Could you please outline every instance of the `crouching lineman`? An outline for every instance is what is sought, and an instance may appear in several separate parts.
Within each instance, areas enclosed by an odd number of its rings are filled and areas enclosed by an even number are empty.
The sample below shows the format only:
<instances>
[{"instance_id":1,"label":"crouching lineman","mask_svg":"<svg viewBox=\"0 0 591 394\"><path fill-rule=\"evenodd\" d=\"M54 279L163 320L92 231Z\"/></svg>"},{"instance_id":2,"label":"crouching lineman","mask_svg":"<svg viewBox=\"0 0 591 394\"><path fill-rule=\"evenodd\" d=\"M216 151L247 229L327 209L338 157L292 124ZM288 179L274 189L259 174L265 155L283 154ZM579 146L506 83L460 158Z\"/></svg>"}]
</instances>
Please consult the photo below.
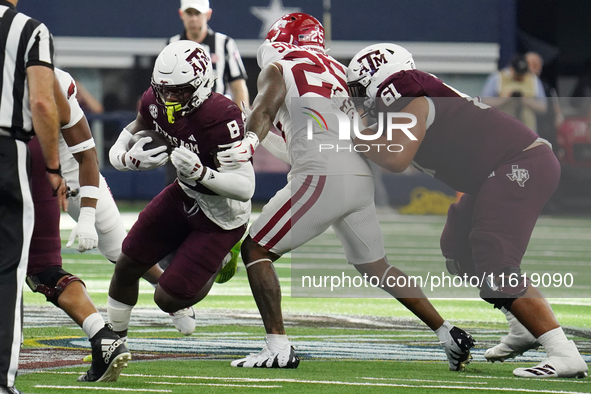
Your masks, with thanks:
<instances>
[{"instance_id":1,"label":"crouching lineman","mask_svg":"<svg viewBox=\"0 0 591 394\"><path fill-rule=\"evenodd\" d=\"M381 284L406 275L387 262L379 222L375 211L372 172L366 160L359 154L345 150L319 154L316 146L309 140L301 122L293 121L300 111L293 109L291 103L301 97L311 103L321 102L326 107L313 109L319 111L332 110L332 97L347 99L346 67L326 54L324 44L324 28L314 17L300 12L282 16L270 29L265 42L258 50L257 59L262 70L257 81L258 93L248 120L246 137L239 145L218 154L219 163L232 168L243 163L247 164L260 139L265 147L272 153L292 166L288 184L271 199L251 227L242 247L242 256L246 267L250 285L265 326L267 343L260 352L232 362L231 366L246 368L297 368L300 361L285 332L281 308L281 288L272 263L282 255L304 244L332 227L343 245L346 258L360 273L381 278ZM387 288L388 292L410 310L435 332L446 352L450 370L459 371L470 361L470 348L475 344L470 334L444 320L418 287L405 280L407 287ZM332 123L325 129L319 128L315 131L324 143L338 144L337 124ZM286 139L268 132L275 121Z\"/></svg>"},{"instance_id":2,"label":"crouching lineman","mask_svg":"<svg viewBox=\"0 0 591 394\"><path fill-rule=\"evenodd\" d=\"M105 322L90 298L81 279L62 269L61 242L59 226L60 212L50 185L45 178L46 171L39 141L35 138L28 144L33 158L32 177L32 193L35 209L35 223L30 247L27 274L27 283L34 292L38 292L46 296L47 300L63 310L82 328L90 340L91 344L93 360L89 371L77 380L89 382L105 382L116 381L122 368L126 366L131 357L123 341ZM59 85L55 89L61 124L61 133L59 138L60 166L67 182L79 185L76 202L69 204L68 211L78 222L72 233L70 244L78 239L78 250L83 251L96 248L99 240L95 226L95 216L99 202L99 181L100 177L95 146L87 121L76 99L76 88L73 80L69 74L55 67L56 80ZM102 352L109 348L111 352Z\"/></svg>"},{"instance_id":3,"label":"crouching lineman","mask_svg":"<svg viewBox=\"0 0 591 394\"><path fill-rule=\"evenodd\" d=\"M150 141L150 137L141 138L128 150L128 144L133 135L142 130L158 130L175 148L170 158L177 171L178 178L153 199L140 214L124 241L110 285L108 301L108 318L117 333L126 337L132 309L138 299L138 280L145 272L170 253L176 251L170 263L160 278L154 296L155 303L164 311L170 313L193 306L207 295L222 266L222 262L244 234L250 215L250 199L254 192L254 171L251 162L236 169L218 171L214 161L217 151L240 141L244 135L242 111L229 99L212 91L214 80L210 58L201 45L191 41L183 40L169 44L159 55L154 66L151 87L143 94L137 118L124 129L108 154L112 165L119 170L148 170L165 164L169 157L164 146L143 151L143 146Z\"/></svg>"},{"instance_id":4,"label":"crouching lineman","mask_svg":"<svg viewBox=\"0 0 591 394\"><path fill-rule=\"evenodd\" d=\"M480 289L480 297L505 313L510 323L510 333L501 343L484 354L489 361L503 361L539 345L544 345L548 358L535 367L514 369L514 376L535 378L562 377L585 377L589 370L573 341L568 341L544 296L521 275L520 264L538 217L559 182L560 166L549 144L517 120L453 89L432 75L415 69L412 55L402 47L391 44L376 44L363 49L351 60L347 75L351 95L375 101L377 112L402 112L416 116L416 125L408 129L416 139L411 139L404 133L393 133L389 141L386 136L379 137L374 143L398 144L403 147L399 153L369 151L364 155L389 171L402 172L411 164L464 194L458 202L451 205L440 244L450 273L462 276L466 274L486 278ZM376 127L364 130L362 134L375 134ZM509 281L516 276L520 281ZM363 141L356 137L355 143Z\"/></svg>"}]
</instances>

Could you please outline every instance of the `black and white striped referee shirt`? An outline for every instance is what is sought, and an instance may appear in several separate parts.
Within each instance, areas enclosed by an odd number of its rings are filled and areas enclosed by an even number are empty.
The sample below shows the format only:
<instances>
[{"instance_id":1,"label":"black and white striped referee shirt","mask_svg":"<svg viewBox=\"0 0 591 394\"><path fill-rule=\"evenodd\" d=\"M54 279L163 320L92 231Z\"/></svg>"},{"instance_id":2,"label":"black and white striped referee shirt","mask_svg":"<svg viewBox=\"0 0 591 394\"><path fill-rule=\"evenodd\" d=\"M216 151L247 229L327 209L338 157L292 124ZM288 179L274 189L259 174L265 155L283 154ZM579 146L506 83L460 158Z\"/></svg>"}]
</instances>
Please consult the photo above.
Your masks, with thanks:
<instances>
[{"instance_id":1,"label":"black and white striped referee shirt","mask_svg":"<svg viewBox=\"0 0 591 394\"><path fill-rule=\"evenodd\" d=\"M209 54L211 58L214 75L216 79L215 85L213 91L222 94L230 93L226 85L233 81L247 78L246 72L241 57L234 40L226 35L221 33L215 32L208 27L207 35L201 44ZM182 34L178 34L172 37L168 40L167 44L181 40L188 40L185 30Z\"/></svg>"},{"instance_id":2,"label":"black and white striped referee shirt","mask_svg":"<svg viewBox=\"0 0 591 394\"><path fill-rule=\"evenodd\" d=\"M16 11L12 4L4 0L0 0L0 135L9 136L21 140L28 141L33 134L33 129L26 72L28 66L41 65L53 68L53 57L54 53L53 38L45 25L38 21Z\"/></svg>"}]
</instances>

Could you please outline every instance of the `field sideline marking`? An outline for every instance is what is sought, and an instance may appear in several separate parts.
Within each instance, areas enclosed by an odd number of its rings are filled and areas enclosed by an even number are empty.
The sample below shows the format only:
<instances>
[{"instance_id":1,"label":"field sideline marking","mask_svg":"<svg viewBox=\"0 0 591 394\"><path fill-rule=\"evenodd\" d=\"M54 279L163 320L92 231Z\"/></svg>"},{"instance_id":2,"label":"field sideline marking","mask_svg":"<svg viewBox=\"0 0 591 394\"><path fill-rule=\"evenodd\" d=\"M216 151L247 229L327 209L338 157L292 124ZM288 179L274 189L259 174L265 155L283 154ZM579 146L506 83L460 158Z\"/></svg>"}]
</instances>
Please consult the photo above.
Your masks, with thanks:
<instances>
[{"instance_id":1,"label":"field sideline marking","mask_svg":"<svg viewBox=\"0 0 591 394\"><path fill-rule=\"evenodd\" d=\"M336 381L319 381L292 379L256 378L211 377L203 376L186 376L164 375L127 374L121 374L121 376L136 377L166 378L189 379L214 380L224 380L242 382L274 382L297 383L322 384L342 385L365 386L405 387L418 388L443 388L466 389L483 390L487 391L500 390L521 392L544 393L567 394L587 394L582 392L568 391L555 391L528 389L512 388L486 387L450 386L434 386L399 384L377 383L346 382ZM465 384L473 384L477 382L466 381ZM363 379L372 379L367 377ZM412 382L412 379L407 380Z\"/></svg>"},{"instance_id":2,"label":"field sideline marking","mask_svg":"<svg viewBox=\"0 0 591 394\"><path fill-rule=\"evenodd\" d=\"M420 388L447 389L467 390L500 391L505 391L535 393L566 394L588 394L584 392L572 391L541 390L521 388L483 387L465 386L449 386L427 385L421 385L386 383L369 383L355 382L302 380L296 379L243 378L223 377L189 376L163 375L141 374L122 374L120 376L133 377L165 378L182 379L221 380L240 382L275 382L294 383L317 384L335 385L356 386L395 387ZM56 374L78 374L78 372L49 372ZM65 388L81 388L85 389L88 387L74 386L62 386ZM388 378L378 378L364 377L361 379L390 379ZM404 381L422 381L411 379L396 379ZM509 378L511 379L532 381L536 379L525 379ZM465 381L467 385L476 383L477 382ZM41 387L53 387L58 388L61 386L38 386ZM165 384L167 383L149 382L153 384ZM102 388L100 389L117 390L114 388ZM501 379L497 377L481 377L484 378L494 378ZM137 391L139 390L125 389L118 390L126 390ZM158 391L154 390L145 390L148 391ZM448 383L443 380L442 383ZM467 376L473 377L471 374Z\"/></svg>"},{"instance_id":3,"label":"field sideline marking","mask_svg":"<svg viewBox=\"0 0 591 394\"><path fill-rule=\"evenodd\" d=\"M448 381L442 380L422 379L418 379L396 378L386 378L366 377L357 377L358 379L371 380L390 380L394 381L415 382L428 382L435 383L458 384L465 384L467 383L472 384L476 384L485 385L489 382L483 382L461 381Z\"/></svg>"},{"instance_id":4,"label":"field sideline marking","mask_svg":"<svg viewBox=\"0 0 591 394\"><path fill-rule=\"evenodd\" d=\"M386 383L368 383L354 382L332 381L322 381L291 379L267 379L245 378L227 378L205 377L187 377L179 376L178 378L217 380L249 381L258 382L278 382L293 383L316 384L336 385L355 386L386 387L399 387L425 389L425 388L442 389L467 390L500 391L525 392L530 393L570 394L588 394L583 392L567 391L541 390L521 388L484 387L462 386L421 385ZM168 382L148 382L154 384L172 384ZM473 382L466 381L467 386ZM194 383L190 383L190 385L201 385ZM183 383L176 383L182 386ZM134 374L127 376L137 376Z\"/></svg>"},{"instance_id":5,"label":"field sideline marking","mask_svg":"<svg viewBox=\"0 0 591 394\"><path fill-rule=\"evenodd\" d=\"M193 386L207 386L230 387L253 388L281 388L284 386L276 385L248 385L216 383L188 383L158 382L148 382L150 381L144 382L149 384L166 385L170 385Z\"/></svg>"},{"instance_id":6,"label":"field sideline marking","mask_svg":"<svg viewBox=\"0 0 591 394\"><path fill-rule=\"evenodd\" d=\"M160 392L169 393L173 390L169 390L161 389L163 390L151 389L134 389L115 387L110 388L108 387L86 386L69 386L47 385L35 385L36 388L45 388L68 389L72 389L93 390L116 391L146 392Z\"/></svg>"}]
</instances>

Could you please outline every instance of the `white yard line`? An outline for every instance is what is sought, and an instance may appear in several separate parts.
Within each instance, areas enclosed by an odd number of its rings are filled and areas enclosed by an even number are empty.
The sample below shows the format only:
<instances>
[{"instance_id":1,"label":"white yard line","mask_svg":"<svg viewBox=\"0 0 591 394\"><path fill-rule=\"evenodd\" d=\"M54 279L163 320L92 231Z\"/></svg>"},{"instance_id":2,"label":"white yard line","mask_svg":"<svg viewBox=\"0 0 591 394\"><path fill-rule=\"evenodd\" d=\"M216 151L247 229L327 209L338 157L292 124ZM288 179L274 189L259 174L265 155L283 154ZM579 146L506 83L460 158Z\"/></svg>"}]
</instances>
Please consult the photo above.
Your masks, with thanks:
<instances>
[{"instance_id":1,"label":"white yard line","mask_svg":"<svg viewBox=\"0 0 591 394\"><path fill-rule=\"evenodd\" d=\"M169 393L173 391L164 389L160 390L154 389L131 389L127 388L115 387L109 388L111 387L95 386L70 386L48 385L36 385L33 387L40 388L47 388L64 389L87 390L93 390L112 391L123 392L121 391L130 392L152 392Z\"/></svg>"}]
</instances>

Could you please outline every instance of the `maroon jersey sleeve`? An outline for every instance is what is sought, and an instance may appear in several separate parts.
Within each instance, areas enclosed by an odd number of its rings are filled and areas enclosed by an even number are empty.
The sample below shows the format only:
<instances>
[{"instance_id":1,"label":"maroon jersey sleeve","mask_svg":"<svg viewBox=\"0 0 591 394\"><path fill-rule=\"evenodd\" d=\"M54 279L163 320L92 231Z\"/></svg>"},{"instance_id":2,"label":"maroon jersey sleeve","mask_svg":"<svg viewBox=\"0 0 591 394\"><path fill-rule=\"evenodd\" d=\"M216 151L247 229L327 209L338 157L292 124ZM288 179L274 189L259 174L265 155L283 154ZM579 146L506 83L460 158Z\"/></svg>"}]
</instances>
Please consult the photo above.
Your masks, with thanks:
<instances>
[{"instance_id":1,"label":"maroon jersey sleeve","mask_svg":"<svg viewBox=\"0 0 591 394\"><path fill-rule=\"evenodd\" d=\"M177 136L180 144L197 153L203 165L214 169L218 168L216 157L218 151L228 145L242 140L244 136L244 122L242 112L233 101L218 93L212 93L212 95L194 111L177 122L178 131ZM186 185L199 192L206 194L216 194L198 183L196 186Z\"/></svg>"},{"instance_id":2,"label":"maroon jersey sleeve","mask_svg":"<svg viewBox=\"0 0 591 394\"><path fill-rule=\"evenodd\" d=\"M171 122L166 113L165 107L157 102L153 89L149 88L143 95L140 103L139 114L148 122L152 123L152 128L162 134L170 142L173 147L178 147L182 146L197 154L204 165L213 169L217 169L216 155L221 146L242 140L244 136L244 123L242 112L234 102L226 97L215 92L198 107L184 116L176 118ZM195 186L185 184L193 189L203 194L216 194L199 183Z\"/></svg>"},{"instance_id":3,"label":"maroon jersey sleeve","mask_svg":"<svg viewBox=\"0 0 591 394\"><path fill-rule=\"evenodd\" d=\"M386 110L392 112L400 111L415 98L424 96L433 97L460 97L459 93L445 84L433 75L417 70L406 70L394 74L387 78L381 85L376 95L382 99L379 102L380 110Z\"/></svg>"},{"instance_id":4,"label":"maroon jersey sleeve","mask_svg":"<svg viewBox=\"0 0 591 394\"><path fill-rule=\"evenodd\" d=\"M234 102L221 94L213 93L211 97L202 104L195 113L191 115L190 119L195 118L197 122L201 125L201 130L198 135L194 135L195 139L200 142L200 157L204 164L209 166L215 168L213 160L219 150L235 142L241 141L244 137L244 121L242 112Z\"/></svg>"},{"instance_id":5,"label":"maroon jersey sleeve","mask_svg":"<svg viewBox=\"0 0 591 394\"><path fill-rule=\"evenodd\" d=\"M434 110L433 122L426 131L425 136L415 156L412 165L444 182L456 190L469 193L476 193L481 185L496 168L520 152L536 140L537 135L517 120L470 97L464 95L444 83L433 75L416 70L397 72L386 79L378 91L379 110L383 112L399 112L413 99L424 96L432 99Z\"/></svg>"}]
</instances>

